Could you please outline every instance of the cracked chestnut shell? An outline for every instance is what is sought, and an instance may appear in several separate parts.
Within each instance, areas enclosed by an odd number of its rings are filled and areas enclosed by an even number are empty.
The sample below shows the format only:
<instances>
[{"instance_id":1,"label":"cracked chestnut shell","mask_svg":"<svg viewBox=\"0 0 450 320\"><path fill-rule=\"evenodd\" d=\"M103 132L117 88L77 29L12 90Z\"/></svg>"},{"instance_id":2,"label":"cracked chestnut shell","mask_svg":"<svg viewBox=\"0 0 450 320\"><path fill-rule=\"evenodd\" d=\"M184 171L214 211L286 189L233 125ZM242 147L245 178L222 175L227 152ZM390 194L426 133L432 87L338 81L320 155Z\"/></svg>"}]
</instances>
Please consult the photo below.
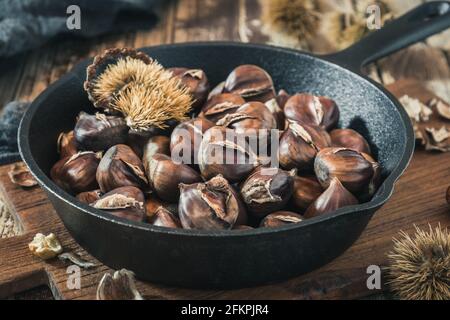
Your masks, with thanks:
<instances>
[{"instance_id":1,"label":"cracked chestnut shell","mask_svg":"<svg viewBox=\"0 0 450 320\"><path fill-rule=\"evenodd\" d=\"M125 186L114 189L103 195L91 205L95 208L103 210L115 216L127 219L133 221L144 221L146 216L144 201L144 195L141 190L133 186Z\"/></svg>"},{"instance_id":2,"label":"cracked chestnut shell","mask_svg":"<svg viewBox=\"0 0 450 320\"><path fill-rule=\"evenodd\" d=\"M293 209L298 210L302 212L306 211L309 206L324 192L322 187L315 177L308 177L294 176L294 190L290 201L290 205Z\"/></svg>"},{"instance_id":3,"label":"cracked chestnut shell","mask_svg":"<svg viewBox=\"0 0 450 320\"><path fill-rule=\"evenodd\" d=\"M288 127L281 136L279 146L279 160L281 167L287 170L295 168L301 171L307 171L312 169L315 157L320 150L330 146L330 139L328 134L324 129L303 124L289 120L288 123Z\"/></svg>"},{"instance_id":4,"label":"cracked chestnut shell","mask_svg":"<svg viewBox=\"0 0 450 320\"><path fill-rule=\"evenodd\" d=\"M370 148L368 143L364 137L356 131L352 129L335 129L330 132L331 143L333 147L342 147L356 150L356 151L365 153L370 154Z\"/></svg>"},{"instance_id":5,"label":"cracked chestnut shell","mask_svg":"<svg viewBox=\"0 0 450 320\"><path fill-rule=\"evenodd\" d=\"M147 195L145 202L147 220L152 220L157 211L159 207L163 207L165 209L170 211L173 215L178 216L178 202L176 203L170 203L159 198L153 193Z\"/></svg>"},{"instance_id":6,"label":"cracked chestnut shell","mask_svg":"<svg viewBox=\"0 0 450 320\"><path fill-rule=\"evenodd\" d=\"M265 217L260 223L260 227L265 228L272 228L279 227L285 225L291 224L298 223L303 221L303 217L300 215L296 213L287 211L279 211L270 214Z\"/></svg>"},{"instance_id":7,"label":"cracked chestnut shell","mask_svg":"<svg viewBox=\"0 0 450 320\"><path fill-rule=\"evenodd\" d=\"M150 186L162 200L170 202L177 202L179 197L179 189L178 187L180 183L190 184L202 181L200 174L189 166L181 163L175 163L169 156L161 154L156 154L144 165L148 168L147 175ZM147 159L145 159L146 163Z\"/></svg>"},{"instance_id":8,"label":"cracked chestnut shell","mask_svg":"<svg viewBox=\"0 0 450 320\"><path fill-rule=\"evenodd\" d=\"M179 215L183 228L188 229L217 230L231 229L236 225L246 224L247 216L245 208L238 194L228 182L226 179L219 175L204 183L199 183L188 185L180 184L180 190L181 192L179 206Z\"/></svg>"},{"instance_id":9,"label":"cracked chestnut shell","mask_svg":"<svg viewBox=\"0 0 450 320\"><path fill-rule=\"evenodd\" d=\"M210 179L220 174L231 183L243 181L259 164L257 156L245 141L239 141L238 136L234 130L219 126L215 126L206 131L199 149L198 157L200 172L205 179Z\"/></svg>"},{"instance_id":10,"label":"cracked chestnut shell","mask_svg":"<svg viewBox=\"0 0 450 320\"><path fill-rule=\"evenodd\" d=\"M155 214L150 222L152 224L156 226L164 227L169 228L182 228L180 220L171 212L162 206L157 209Z\"/></svg>"},{"instance_id":11,"label":"cracked chestnut shell","mask_svg":"<svg viewBox=\"0 0 450 320\"><path fill-rule=\"evenodd\" d=\"M126 142L129 129L123 118L115 116L110 116L100 113L96 113L94 116L81 111L78 116L74 131L75 140L80 147L85 150L96 151L103 151L117 144L121 144Z\"/></svg>"},{"instance_id":12,"label":"cracked chestnut shell","mask_svg":"<svg viewBox=\"0 0 450 320\"><path fill-rule=\"evenodd\" d=\"M105 193L114 189L125 186L134 186L138 188L145 189L147 188L147 179L144 172L144 168L141 160L140 159L129 146L122 144L118 144L109 149L102 158L96 172L96 177L101 191Z\"/></svg>"},{"instance_id":13,"label":"cracked chestnut shell","mask_svg":"<svg viewBox=\"0 0 450 320\"><path fill-rule=\"evenodd\" d=\"M240 95L229 93L220 93L209 98L206 103L203 107L199 117L203 117L215 123L226 115L234 112L242 105L246 102Z\"/></svg>"},{"instance_id":14,"label":"cracked chestnut shell","mask_svg":"<svg viewBox=\"0 0 450 320\"><path fill-rule=\"evenodd\" d=\"M172 68L168 68L167 70L172 72L173 76L179 78L184 86L188 88L190 93L194 99L193 109L197 109L201 107L205 102L208 96L210 90L210 86L206 75L204 71L200 69L192 69L177 67Z\"/></svg>"},{"instance_id":15,"label":"cracked chestnut shell","mask_svg":"<svg viewBox=\"0 0 450 320\"><path fill-rule=\"evenodd\" d=\"M310 218L330 213L340 208L351 205L355 205L359 203L356 197L345 188L342 184L337 178L333 178L330 183L328 188L312 203L305 213L304 218Z\"/></svg>"},{"instance_id":16,"label":"cracked chestnut shell","mask_svg":"<svg viewBox=\"0 0 450 320\"><path fill-rule=\"evenodd\" d=\"M77 153L69 157L64 158L58 161L52 168L50 172L50 175L53 181L59 186L68 192L73 194L77 194L83 192L93 190L99 188L95 177L95 173L100 161L99 154L89 151Z\"/></svg>"},{"instance_id":17,"label":"cracked chestnut shell","mask_svg":"<svg viewBox=\"0 0 450 320\"><path fill-rule=\"evenodd\" d=\"M285 106L285 105L287 101L288 101L291 96L285 90L281 89L278 93L276 97L276 100L279 106L283 111Z\"/></svg>"},{"instance_id":18,"label":"cracked chestnut shell","mask_svg":"<svg viewBox=\"0 0 450 320\"><path fill-rule=\"evenodd\" d=\"M334 101L326 97L310 95L312 94L300 93L302 94L296 94L288 99L284 107L284 113L287 119L289 119L313 126L321 126L328 130L334 129L339 121L339 109Z\"/></svg>"},{"instance_id":19,"label":"cracked chestnut shell","mask_svg":"<svg viewBox=\"0 0 450 320\"><path fill-rule=\"evenodd\" d=\"M318 180L324 188L327 188L333 178L338 178L344 187L354 194L362 193L368 186L374 175L374 164L365 158L364 155L357 151L346 148L325 148L318 153L314 163L314 169Z\"/></svg>"},{"instance_id":20,"label":"cracked chestnut shell","mask_svg":"<svg viewBox=\"0 0 450 320\"><path fill-rule=\"evenodd\" d=\"M98 189L96 190L88 191L77 194L76 198L80 201L87 204L91 204L100 198L102 194L100 190Z\"/></svg>"},{"instance_id":21,"label":"cracked chestnut shell","mask_svg":"<svg viewBox=\"0 0 450 320\"><path fill-rule=\"evenodd\" d=\"M60 158L70 157L78 152L78 149L74 135L74 131L73 130L65 134L64 132L59 135L57 142L57 150L60 155Z\"/></svg>"},{"instance_id":22,"label":"cracked chestnut shell","mask_svg":"<svg viewBox=\"0 0 450 320\"><path fill-rule=\"evenodd\" d=\"M195 118L179 124L172 132L170 140L170 153L173 159L191 166L198 164L198 151L205 131L214 126L214 123L204 118Z\"/></svg>"},{"instance_id":23,"label":"cracked chestnut shell","mask_svg":"<svg viewBox=\"0 0 450 320\"><path fill-rule=\"evenodd\" d=\"M265 70L255 65L248 65L241 65L236 68L230 73L225 82L224 88L224 92L239 94L242 97L247 101L254 101L265 102L274 98L275 96L275 92L272 78Z\"/></svg>"},{"instance_id":24,"label":"cracked chestnut shell","mask_svg":"<svg viewBox=\"0 0 450 320\"><path fill-rule=\"evenodd\" d=\"M289 171L290 172L277 168L258 167L246 180L242 185L240 189L241 195L250 213L257 217L261 218L270 213L282 209L287 204L294 190L294 177L296 174L296 169Z\"/></svg>"}]
</instances>

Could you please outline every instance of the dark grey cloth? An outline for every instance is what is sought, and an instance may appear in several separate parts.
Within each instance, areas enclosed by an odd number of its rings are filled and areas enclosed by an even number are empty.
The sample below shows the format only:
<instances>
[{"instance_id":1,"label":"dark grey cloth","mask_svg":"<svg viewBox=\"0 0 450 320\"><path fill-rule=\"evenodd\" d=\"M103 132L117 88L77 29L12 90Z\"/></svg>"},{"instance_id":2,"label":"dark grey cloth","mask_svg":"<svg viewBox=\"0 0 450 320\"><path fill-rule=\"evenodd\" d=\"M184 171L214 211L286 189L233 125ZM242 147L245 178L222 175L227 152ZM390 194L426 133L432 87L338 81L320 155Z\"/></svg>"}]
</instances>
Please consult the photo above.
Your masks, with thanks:
<instances>
[{"instance_id":1,"label":"dark grey cloth","mask_svg":"<svg viewBox=\"0 0 450 320\"><path fill-rule=\"evenodd\" d=\"M4 108L0 115L0 165L12 162L19 161L20 157L18 152L17 139L17 133L19 124L23 114L30 103L13 101L7 104Z\"/></svg>"},{"instance_id":2,"label":"dark grey cloth","mask_svg":"<svg viewBox=\"0 0 450 320\"><path fill-rule=\"evenodd\" d=\"M128 30L138 28L152 27L156 20L152 10L160 0L0 0L0 57L7 57L41 45L49 39L59 34L71 34L75 36L90 37L109 32ZM76 5L80 8L81 16L80 29L69 30L66 23L71 14L66 12L69 5Z\"/></svg>"}]
</instances>

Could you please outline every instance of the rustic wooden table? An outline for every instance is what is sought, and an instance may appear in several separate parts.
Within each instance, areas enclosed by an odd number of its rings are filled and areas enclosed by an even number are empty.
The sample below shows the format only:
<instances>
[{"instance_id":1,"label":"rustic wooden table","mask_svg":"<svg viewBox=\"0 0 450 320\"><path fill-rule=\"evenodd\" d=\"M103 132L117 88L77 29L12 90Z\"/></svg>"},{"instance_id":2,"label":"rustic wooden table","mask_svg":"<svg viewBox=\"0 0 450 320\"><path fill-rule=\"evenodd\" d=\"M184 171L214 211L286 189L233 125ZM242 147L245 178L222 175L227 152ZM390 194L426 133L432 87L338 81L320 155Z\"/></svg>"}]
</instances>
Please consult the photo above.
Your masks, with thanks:
<instances>
[{"instance_id":1,"label":"rustic wooden table","mask_svg":"<svg viewBox=\"0 0 450 320\"><path fill-rule=\"evenodd\" d=\"M444 198L445 189L450 182L450 154L432 154L418 151L409 168L398 184L394 196L384 208L378 212L360 239L343 255L328 265L308 275L278 284L256 288L227 291L194 291L139 283L139 288L147 298L217 298L221 299L278 298L290 299L313 298L362 298L385 290L369 291L365 284L367 266L371 264L386 265L386 254L392 246L392 238L401 229L411 232L414 223L425 228L428 223L450 226L450 217ZM104 36L89 40L56 38L43 47L0 62L0 106L11 100L32 100L51 83L56 80L80 60L110 47L121 46L140 47L166 43L205 40L230 40L266 43L270 39L260 31L261 3L257 0L221 0L214 1L182 0L170 2L160 13L160 20L157 26L151 30ZM78 292L72 292L64 287L66 276L60 263L43 264L34 260L27 251L26 244L32 236L31 231L57 229L62 235L65 246L87 256L67 234L39 187L29 191L23 190L9 182L6 174L10 166L0 167L0 194L10 198L5 201L20 218L29 232L0 242L0 252L8 252L8 256L0 257L0 262L8 266L0 272L0 296L14 295L19 291L43 284L51 287L53 294L60 298L93 298L96 284L107 268L102 266L82 276L89 285ZM420 83L410 80L403 80L389 87L399 96L407 93L427 102L433 95L422 88ZM447 81L450 79L449 57L447 52L437 50L433 58L445 63L445 68L429 68L428 79ZM384 74L383 68L389 60L372 65L369 72L381 81L388 79ZM50 296L39 291L25 294L27 298L41 298ZM21 279L14 276L17 266L22 266Z\"/></svg>"}]
</instances>

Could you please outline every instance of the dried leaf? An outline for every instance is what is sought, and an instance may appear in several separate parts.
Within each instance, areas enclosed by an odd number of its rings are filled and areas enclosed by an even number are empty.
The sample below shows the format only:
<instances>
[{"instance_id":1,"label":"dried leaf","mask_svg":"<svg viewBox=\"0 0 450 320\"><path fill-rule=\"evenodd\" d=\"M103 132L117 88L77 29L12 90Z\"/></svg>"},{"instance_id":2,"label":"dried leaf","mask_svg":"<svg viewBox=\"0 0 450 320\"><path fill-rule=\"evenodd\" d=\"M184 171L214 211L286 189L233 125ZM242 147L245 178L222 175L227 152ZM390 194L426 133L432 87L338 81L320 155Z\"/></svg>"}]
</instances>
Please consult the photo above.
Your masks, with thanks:
<instances>
[{"instance_id":1,"label":"dried leaf","mask_svg":"<svg viewBox=\"0 0 450 320\"><path fill-rule=\"evenodd\" d=\"M71 253L61 253L63 254L59 254L58 257L61 261L68 261L76 265L85 269L88 269L96 266L96 264L89 262L83 259L79 256Z\"/></svg>"},{"instance_id":2,"label":"dried leaf","mask_svg":"<svg viewBox=\"0 0 450 320\"><path fill-rule=\"evenodd\" d=\"M37 233L34 238L32 242L28 245L31 252L38 257L45 260L55 257L63 251L63 249L60 243L55 234L51 233L47 236L41 233Z\"/></svg>"},{"instance_id":3,"label":"dried leaf","mask_svg":"<svg viewBox=\"0 0 450 320\"><path fill-rule=\"evenodd\" d=\"M28 169L28 167L23 163L18 163L13 166L13 167L8 173L11 182L22 187L32 187L37 185L37 182L32 175Z\"/></svg>"},{"instance_id":4,"label":"dried leaf","mask_svg":"<svg viewBox=\"0 0 450 320\"><path fill-rule=\"evenodd\" d=\"M143 300L143 298L137 289L135 284L134 273L126 269L122 269L114 272L113 276L109 273L105 273L100 282L98 286L96 296L97 300Z\"/></svg>"}]
</instances>

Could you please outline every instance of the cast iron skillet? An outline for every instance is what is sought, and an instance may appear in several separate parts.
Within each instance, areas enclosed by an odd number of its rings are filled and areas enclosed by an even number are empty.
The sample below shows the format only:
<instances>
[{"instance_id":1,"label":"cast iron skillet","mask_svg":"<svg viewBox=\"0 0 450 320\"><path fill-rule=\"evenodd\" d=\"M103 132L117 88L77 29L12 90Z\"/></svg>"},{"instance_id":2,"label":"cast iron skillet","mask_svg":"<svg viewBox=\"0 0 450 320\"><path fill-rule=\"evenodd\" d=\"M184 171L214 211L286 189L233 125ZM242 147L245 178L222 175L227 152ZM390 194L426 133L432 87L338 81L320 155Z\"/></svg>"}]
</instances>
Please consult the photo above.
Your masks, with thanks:
<instances>
[{"instance_id":1,"label":"cast iron skillet","mask_svg":"<svg viewBox=\"0 0 450 320\"><path fill-rule=\"evenodd\" d=\"M113 268L126 268L134 271L139 278L168 285L202 288L231 288L252 286L286 279L312 270L327 263L345 251L359 236L376 210L380 208L392 194L394 184L405 169L413 153L414 135L407 115L394 97L377 84L359 74L360 67L450 26L450 2L433 2L422 5L346 50L333 55L318 57L298 51L268 46L225 42L191 43L150 47L141 49L167 67L184 66L204 69L213 85L224 79L233 68L241 64L257 64L271 73L278 90L282 88L290 92L310 92L331 97L337 101L341 111L340 126L354 128L366 137L383 168L383 184L370 202L341 209L331 214L311 219L299 224L272 229L258 229L247 231L206 231L167 229L117 218L81 203L61 189L49 179L50 168L57 161L56 142L59 133L73 129L75 116L82 110L95 112L82 88L87 61L82 63L43 92L32 104L22 119L19 134L20 151L23 159L46 192L65 225L78 243L105 264Z\"/></svg>"}]
</instances>

